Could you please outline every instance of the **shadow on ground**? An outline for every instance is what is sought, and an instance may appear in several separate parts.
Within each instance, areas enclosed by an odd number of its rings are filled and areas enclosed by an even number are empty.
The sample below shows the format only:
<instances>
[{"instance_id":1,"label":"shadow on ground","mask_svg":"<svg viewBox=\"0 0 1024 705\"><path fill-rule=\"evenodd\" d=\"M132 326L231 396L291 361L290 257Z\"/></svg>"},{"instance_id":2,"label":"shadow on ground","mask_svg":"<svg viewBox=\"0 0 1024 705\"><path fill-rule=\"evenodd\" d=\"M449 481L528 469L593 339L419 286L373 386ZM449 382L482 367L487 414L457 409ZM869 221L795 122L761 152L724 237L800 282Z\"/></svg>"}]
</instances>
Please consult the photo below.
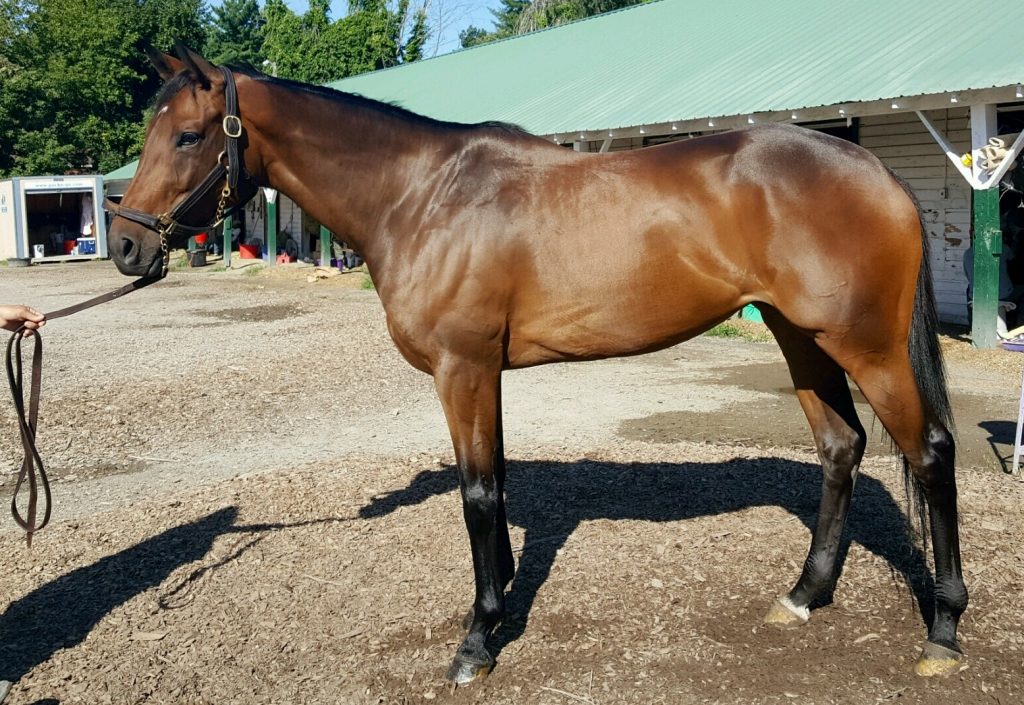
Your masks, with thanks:
<instances>
[{"instance_id":1,"label":"shadow on ground","mask_svg":"<svg viewBox=\"0 0 1024 705\"><path fill-rule=\"evenodd\" d=\"M227 507L189 523L174 527L126 549L54 579L13 602L0 617L0 678L15 682L36 666L48 660L55 652L81 643L100 620L114 609L147 590L164 582L176 569L205 558L218 536L234 533L256 534L251 539L214 564L199 566L173 586L161 600L161 608L173 609L186 598L190 588L203 574L215 570L237 558L262 540L261 534L281 529L347 520L330 517L297 523L236 525L237 507Z\"/></svg>"},{"instance_id":2,"label":"shadow on ground","mask_svg":"<svg viewBox=\"0 0 1024 705\"><path fill-rule=\"evenodd\" d=\"M722 463L612 463L585 459L575 462L518 461L509 463L506 490L509 522L526 530L516 575L507 595L509 615L489 642L495 653L524 633L536 595L550 573L558 551L581 522L600 519L613 520L677 521L732 512L756 506L778 506L798 517L810 530L814 525L820 496L821 470L817 465L774 458L736 459ZM840 573L852 540L885 560L894 574L902 576L914 592L925 624L930 624L933 613L933 581L923 555L911 537L901 506L877 479L860 474L840 553ZM406 488L378 497L359 511L363 518L372 519L458 489L456 470L449 467L419 473Z\"/></svg>"},{"instance_id":3,"label":"shadow on ground","mask_svg":"<svg viewBox=\"0 0 1024 705\"><path fill-rule=\"evenodd\" d=\"M1007 473L1012 472L1012 461L1016 439L1016 422L991 420L979 423L978 427L988 434L987 441L992 448L992 452L997 459L1003 471Z\"/></svg>"}]
</instances>

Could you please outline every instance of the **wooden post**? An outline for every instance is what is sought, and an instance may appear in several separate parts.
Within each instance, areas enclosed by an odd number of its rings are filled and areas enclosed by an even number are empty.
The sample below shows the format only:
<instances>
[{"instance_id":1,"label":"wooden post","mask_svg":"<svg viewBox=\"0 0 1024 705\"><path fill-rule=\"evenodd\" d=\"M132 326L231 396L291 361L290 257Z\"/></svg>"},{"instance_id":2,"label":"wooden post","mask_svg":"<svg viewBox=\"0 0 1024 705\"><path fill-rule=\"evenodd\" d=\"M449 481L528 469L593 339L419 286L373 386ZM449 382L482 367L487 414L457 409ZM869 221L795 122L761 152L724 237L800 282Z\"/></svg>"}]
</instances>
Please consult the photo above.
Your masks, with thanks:
<instances>
[{"instance_id":1,"label":"wooden post","mask_svg":"<svg viewBox=\"0 0 1024 705\"><path fill-rule=\"evenodd\" d=\"M223 230L222 232L223 258L222 263L225 268L230 268L232 238L233 216L229 215L224 218L222 225Z\"/></svg>"},{"instance_id":2,"label":"wooden post","mask_svg":"<svg viewBox=\"0 0 1024 705\"><path fill-rule=\"evenodd\" d=\"M329 267L330 265L332 244L332 236L330 230L321 224L320 229L320 244L321 256L320 265L324 267Z\"/></svg>"},{"instance_id":3,"label":"wooden post","mask_svg":"<svg viewBox=\"0 0 1024 705\"><path fill-rule=\"evenodd\" d=\"M973 273L972 302L973 314L971 337L973 345L979 348L995 348L998 343L996 328L999 287L999 262L1002 249L1002 237L999 212L999 188L973 191Z\"/></svg>"},{"instance_id":4,"label":"wooden post","mask_svg":"<svg viewBox=\"0 0 1024 705\"><path fill-rule=\"evenodd\" d=\"M973 233L972 337L972 344L979 348L995 348L999 342L996 330L999 284L999 259L1002 248L1002 238L999 209L999 188L996 184L994 188L973 191L973 207L972 211ZM973 175L977 181L983 181L986 175L980 167L982 155L980 151L997 132L996 106L988 104L971 105L971 130L973 165Z\"/></svg>"}]
</instances>

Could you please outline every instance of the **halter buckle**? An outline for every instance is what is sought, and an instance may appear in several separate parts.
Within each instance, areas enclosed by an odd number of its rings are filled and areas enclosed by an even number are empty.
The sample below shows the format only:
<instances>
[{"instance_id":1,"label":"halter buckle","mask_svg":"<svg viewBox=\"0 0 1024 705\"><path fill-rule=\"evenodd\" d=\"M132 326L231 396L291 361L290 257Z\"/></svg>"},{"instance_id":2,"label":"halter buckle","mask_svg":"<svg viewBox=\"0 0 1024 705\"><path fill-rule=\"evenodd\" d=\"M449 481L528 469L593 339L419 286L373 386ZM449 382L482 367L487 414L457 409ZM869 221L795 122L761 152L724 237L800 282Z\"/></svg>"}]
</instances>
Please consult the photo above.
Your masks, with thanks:
<instances>
[{"instance_id":1,"label":"halter buckle","mask_svg":"<svg viewBox=\"0 0 1024 705\"><path fill-rule=\"evenodd\" d=\"M224 133L230 138L240 138L242 134L242 124L239 117L235 115L227 115L223 117L222 126Z\"/></svg>"},{"instance_id":2,"label":"halter buckle","mask_svg":"<svg viewBox=\"0 0 1024 705\"><path fill-rule=\"evenodd\" d=\"M157 217L156 221L159 228L157 231L162 237L166 237L166 235L174 232L179 226L178 222L173 219L170 214L164 213Z\"/></svg>"}]
</instances>

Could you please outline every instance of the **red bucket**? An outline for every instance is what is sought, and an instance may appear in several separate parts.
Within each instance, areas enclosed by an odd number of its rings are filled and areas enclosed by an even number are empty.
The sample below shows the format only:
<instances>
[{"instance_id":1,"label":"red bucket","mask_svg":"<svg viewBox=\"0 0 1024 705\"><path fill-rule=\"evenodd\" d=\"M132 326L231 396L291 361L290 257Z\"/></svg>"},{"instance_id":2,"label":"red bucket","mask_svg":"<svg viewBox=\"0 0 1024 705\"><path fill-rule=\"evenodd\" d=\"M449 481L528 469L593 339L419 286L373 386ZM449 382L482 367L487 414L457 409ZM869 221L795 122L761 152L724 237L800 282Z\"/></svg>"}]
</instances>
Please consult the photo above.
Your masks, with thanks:
<instances>
[{"instance_id":1,"label":"red bucket","mask_svg":"<svg viewBox=\"0 0 1024 705\"><path fill-rule=\"evenodd\" d=\"M256 245L240 244L239 247L240 257L243 259L261 259L262 255L260 246Z\"/></svg>"},{"instance_id":2,"label":"red bucket","mask_svg":"<svg viewBox=\"0 0 1024 705\"><path fill-rule=\"evenodd\" d=\"M208 233L204 232L198 234L194 236L195 244L198 246L205 245L207 241Z\"/></svg>"},{"instance_id":3,"label":"red bucket","mask_svg":"<svg viewBox=\"0 0 1024 705\"><path fill-rule=\"evenodd\" d=\"M66 240L63 242L64 252L65 255L71 255L73 251L77 244L77 240Z\"/></svg>"}]
</instances>

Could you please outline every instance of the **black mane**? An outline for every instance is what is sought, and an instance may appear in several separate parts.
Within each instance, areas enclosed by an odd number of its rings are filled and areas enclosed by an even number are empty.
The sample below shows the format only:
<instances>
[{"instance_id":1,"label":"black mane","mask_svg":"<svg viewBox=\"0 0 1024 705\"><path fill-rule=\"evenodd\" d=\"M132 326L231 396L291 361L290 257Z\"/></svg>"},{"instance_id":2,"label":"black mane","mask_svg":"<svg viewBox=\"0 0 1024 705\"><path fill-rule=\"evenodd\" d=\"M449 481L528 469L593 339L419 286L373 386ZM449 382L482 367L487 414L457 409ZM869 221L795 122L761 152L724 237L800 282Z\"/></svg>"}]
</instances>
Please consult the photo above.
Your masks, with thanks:
<instances>
[{"instance_id":1,"label":"black mane","mask_svg":"<svg viewBox=\"0 0 1024 705\"><path fill-rule=\"evenodd\" d=\"M516 125L499 121L489 121L473 124L467 124L443 121L418 114L392 102L380 101L357 94L345 92L325 86L305 83L286 78L267 75L249 64L243 63L229 63L225 65L234 72L248 77L254 80L268 83L323 98L345 107L371 109L424 126L441 126L453 128L486 128L497 129L512 135L525 136L530 134L524 129ZM194 81L187 71L181 71L167 81L158 93L154 101L154 110L157 110L167 103L181 90L187 86L194 86Z\"/></svg>"}]
</instances>

